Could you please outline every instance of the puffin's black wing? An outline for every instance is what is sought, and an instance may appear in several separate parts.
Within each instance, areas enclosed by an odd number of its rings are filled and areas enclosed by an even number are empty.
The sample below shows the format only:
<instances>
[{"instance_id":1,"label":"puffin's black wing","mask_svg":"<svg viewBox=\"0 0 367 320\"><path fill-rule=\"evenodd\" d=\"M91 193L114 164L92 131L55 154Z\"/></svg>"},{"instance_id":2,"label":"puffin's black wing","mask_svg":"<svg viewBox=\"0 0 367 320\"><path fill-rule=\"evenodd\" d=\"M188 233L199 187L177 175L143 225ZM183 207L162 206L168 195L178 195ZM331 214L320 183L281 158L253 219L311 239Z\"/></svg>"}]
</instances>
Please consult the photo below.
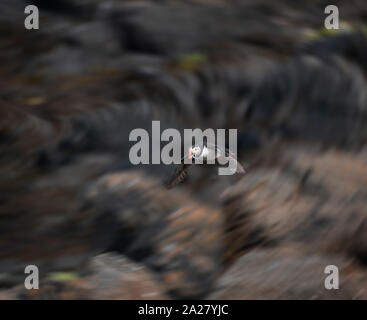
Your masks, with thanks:
<instances>
[{"instance_id":1,"label":"puffin's black wing","mask_svg":"<svg viewBox=\"0 0 367 320\"><path fill-rule=\"evenodd\" d=\"M232 150L227 149L223 150L217 146L213 144L208 144L210 148L211 148L215 149L216 153L217 156L215 157L219 158L224 154L225 156L230 158L230 162L231 161L236 165L236 169L235 173L241 174L245 174L246 172L246 171L243 167L237 160L233 152L230 151Z\"/></svg>"},{"instance_id":2,"label":"puffin's black wing","mask_svg":"<svg viewBox=\"0 0 367 320\"><path fill-rule=\"evenodd\" d=\"M237 160L235 157L235 155L228 149L226 149L225 152L226 157L230 157L231 160L229 160L234 162L236 166L236 170L235 173L241 174L245 174L246 172L246 171L243 167Z\"/></svg>"},{"instance_id":3,"label":"puffin's black wing","mask_svg":"<svg viewBox=\"0 0 367 320\"><path fill-rule=\"evenodd\" d=\"M191 165L192 164L186 164L185 165L184 160L186 157L182 159L182 163L177 167L174 173L170 179L164 182L164 186L168 189L170 189L172 188L183 181L186 178L188 170Z\"/></svg>"}]
</instances>

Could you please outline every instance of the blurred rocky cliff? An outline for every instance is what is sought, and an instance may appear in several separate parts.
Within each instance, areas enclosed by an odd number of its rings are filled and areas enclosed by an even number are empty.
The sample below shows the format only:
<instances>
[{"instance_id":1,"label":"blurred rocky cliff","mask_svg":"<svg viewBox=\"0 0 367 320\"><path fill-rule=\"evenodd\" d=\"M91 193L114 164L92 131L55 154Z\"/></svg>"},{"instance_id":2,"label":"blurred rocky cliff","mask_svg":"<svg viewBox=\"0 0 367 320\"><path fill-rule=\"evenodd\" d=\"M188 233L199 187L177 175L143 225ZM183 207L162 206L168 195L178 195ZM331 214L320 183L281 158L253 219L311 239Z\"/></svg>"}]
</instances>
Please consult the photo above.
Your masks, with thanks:
<instances>
[{"instance_id":1,"label":"blurred rocky cliff","mask_svg":"<svg viewBox=\"0 0 367 320\"><path fill-rule=\"evenodd\" d=\"M174 298L285 299L367 299L367 288L367 8L364 0L334 1L340 12L341 30L324 30L326 1L204 0L178 1L98 0L1 0L0 6L0 299L155 299ZM162 128L238 128L238 155L249 171L245 178L218 176L203 168L195 167L187 182L169 191L162 187L162 181L173 169L165 164L133 166L129 161L129 132L135 128L150 129L152 120L160 120ZM24 267L33 263L40 268L40 290L24 290ZM31 2L40 8L40 30L24 29L24 7ZM324 290L324 267L333 264L340 266L340 290Z\"/></svg>"}]
</instances>

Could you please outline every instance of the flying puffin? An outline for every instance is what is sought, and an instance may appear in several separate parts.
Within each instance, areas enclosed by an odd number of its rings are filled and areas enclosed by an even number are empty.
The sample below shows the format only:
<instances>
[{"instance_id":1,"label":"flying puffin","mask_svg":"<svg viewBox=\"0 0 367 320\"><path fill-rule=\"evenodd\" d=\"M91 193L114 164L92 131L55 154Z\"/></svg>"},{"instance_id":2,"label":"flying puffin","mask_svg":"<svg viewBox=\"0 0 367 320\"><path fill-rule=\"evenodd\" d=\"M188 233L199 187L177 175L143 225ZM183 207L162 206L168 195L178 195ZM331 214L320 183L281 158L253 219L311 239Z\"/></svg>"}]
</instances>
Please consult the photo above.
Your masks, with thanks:
<instances>
[{"instance_id":1,"label":"flying puffin","mask_svg":"<svg viewBox=\"0 0 367 320\"><path fill-rule=\"evenodd\" d=\"M235 167L235 174L244 174L247 172L240 163L236 159L234 154L228 149L223 150L216 145L209 143L204 144L191 146L188 150L188 154L181 159L181 164L177 168L172 176L169 180L164 182L165 187L168 189L172 188L183 181L186 177L188 173L188 170L192 163L185 163L185 159L196 159L205 164L210 159L214 160L214 162L217 166L221 164L218 161L223 155L233 162L233 167Z\"/></svg>"}]
</instances>

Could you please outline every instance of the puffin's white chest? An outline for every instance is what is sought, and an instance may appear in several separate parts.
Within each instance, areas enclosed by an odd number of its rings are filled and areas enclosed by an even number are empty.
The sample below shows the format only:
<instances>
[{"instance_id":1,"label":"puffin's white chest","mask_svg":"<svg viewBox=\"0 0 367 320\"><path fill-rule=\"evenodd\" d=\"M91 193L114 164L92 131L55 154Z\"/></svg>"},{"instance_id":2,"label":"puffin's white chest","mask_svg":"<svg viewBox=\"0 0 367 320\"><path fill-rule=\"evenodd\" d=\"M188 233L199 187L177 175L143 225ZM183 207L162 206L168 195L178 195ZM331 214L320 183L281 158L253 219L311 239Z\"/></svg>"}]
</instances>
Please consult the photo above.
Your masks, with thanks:
<instances>
[{"instance_id":1,"label":"puffin's white chest","mask_svg":"<svg viewBox=\"0 0 367 320\"><path fill-rule=\"evenodd\" d=\"M214 149L209 148L208 149L205 145L201 153L199 158L201 159L214 160L216 157L216 153Z\"/></svg>"},{"instance_id":2,"label":"puffin's white chest","mask_svg":"<svg viewBox=\"0 0 367 320\"><path fill-rule=\"evenodd\" d=\"M201 152L201 157L206 157L211 154L211 150L206 147L204 147L202 153Z\"/></svg>"}]
</instances>

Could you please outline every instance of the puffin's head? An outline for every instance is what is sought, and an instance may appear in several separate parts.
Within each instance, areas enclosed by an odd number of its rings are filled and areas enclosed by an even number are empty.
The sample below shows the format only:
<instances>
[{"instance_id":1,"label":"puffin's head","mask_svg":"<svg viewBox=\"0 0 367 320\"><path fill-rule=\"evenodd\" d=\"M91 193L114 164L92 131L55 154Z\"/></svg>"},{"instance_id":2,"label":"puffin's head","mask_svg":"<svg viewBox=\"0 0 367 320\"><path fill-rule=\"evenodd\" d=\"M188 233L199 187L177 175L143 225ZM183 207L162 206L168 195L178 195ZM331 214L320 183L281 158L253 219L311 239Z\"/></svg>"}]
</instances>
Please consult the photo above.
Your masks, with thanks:
<instances>
[{"instance_id":1,"label":"puffin's head","mask_svg":"<svg viewBox=\"0 0 367 320\"><path fill-rule=\"evenodd\" d=\"M195 147L190 147L189 152L189 159L198 157L201 153L201 148L198 146L193 146Z\"/></svg>"}]
</instances>

